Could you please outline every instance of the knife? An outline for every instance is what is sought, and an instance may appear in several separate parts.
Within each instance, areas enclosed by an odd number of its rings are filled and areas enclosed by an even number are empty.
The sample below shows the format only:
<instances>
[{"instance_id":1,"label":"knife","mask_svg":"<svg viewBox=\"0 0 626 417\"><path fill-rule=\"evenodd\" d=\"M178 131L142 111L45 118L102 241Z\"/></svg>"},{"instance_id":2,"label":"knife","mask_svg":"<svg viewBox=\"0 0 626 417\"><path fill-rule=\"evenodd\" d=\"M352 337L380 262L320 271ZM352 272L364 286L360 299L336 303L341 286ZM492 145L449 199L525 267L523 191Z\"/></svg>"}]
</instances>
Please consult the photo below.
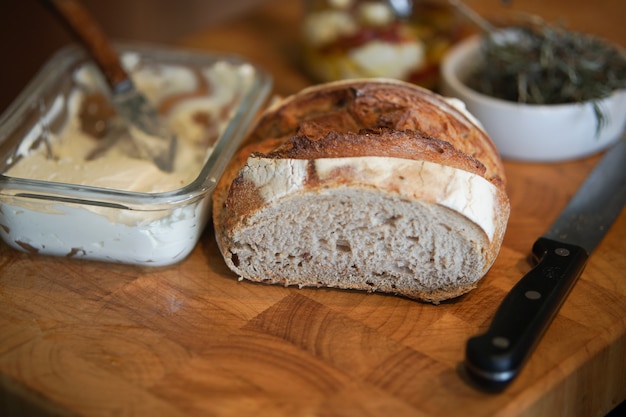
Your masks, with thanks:
<instances>
[{"instance_id":1,"label":"knife","mask_svg":"<svg viewBox=\"0 0 626 417\"><path fill-rule=\"evenodd\" d=\"M622 139L607 152L545 234L537 239L532 248L532 254L536 262L535 266L514 286L501 303L486 333L472 337L467 342L465 356L465 370L478 387L491 391L502 391L514 380L542 337L583 271L589 257L621 212L626 202L626 140Z\"/></svg>"},{"instance_id":2,"label":"knife","mask_svg":"<svg viewBox=\"0 0 626 417\"><path fill-rule=\"evenodd\" d=\"M130 135L134 142L140 155L144 158L153 160L158 168L166 172L172 172L177 143L177 139L161 119L156 109L136 87L131 78L122 65L118 55L109 42L104 32L92 16L85 5L79 0L40 0L52 12L83 45L101 70L110 88L111 94L111 103L117 112L128 124Z\"/></svg>"}]
</instances>

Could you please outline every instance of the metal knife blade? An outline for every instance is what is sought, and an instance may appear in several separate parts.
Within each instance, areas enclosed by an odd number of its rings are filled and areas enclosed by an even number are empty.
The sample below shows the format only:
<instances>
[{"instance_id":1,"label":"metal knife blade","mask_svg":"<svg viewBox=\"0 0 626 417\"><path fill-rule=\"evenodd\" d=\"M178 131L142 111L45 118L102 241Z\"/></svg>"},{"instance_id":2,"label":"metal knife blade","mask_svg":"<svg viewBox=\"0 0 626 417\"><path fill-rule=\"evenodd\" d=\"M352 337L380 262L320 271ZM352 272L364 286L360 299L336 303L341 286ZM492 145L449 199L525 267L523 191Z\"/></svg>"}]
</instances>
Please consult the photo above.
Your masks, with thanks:
<instances>
[{"instance_id":1,"label":"metal knife blade","mask_svg":"<svg viewBox=\"0 0 626 417\"><path fill-rule=\"evenodd\" d=\"M534 243L532 251L537 263L510 291L500 305L486 333L469 338L465 354L465 366L469 375L480 388L500 392L514 380L542 337L583 271L589 256L602 239L622 210L626 201L626 140L622 140L608 151L546 233Z\"/></svg>"},{"instance_id":2,"label":"metal knife blade","mask_svg":"<svg viewBox=\"0 0 626 417\"><path fill-rule=\"evenodd\" d=\"M83 45L100 69L111 90L111 103L120 117L128 124L130 137L133 141L140 156L152 160L162 171L172 172L177 139L162 120L157 111L148 100L135 86L131 78L124 68L117 53L111 45L104 32L84 4L78 0L41 0L43 4L52 12Z\"/></svg>"},{"instance_id":3,"label":"metal knife blade","mask_svg":"<svg viewBox=\"0 0 626 417\"><path fill-rule=\"evenodd\" d=\"M137 145L137 149L143 158L154 161L159 168L166 172L171 172L173 168L173 162L177 144L177 138L165 124L156 109L140 91L135 87L130 78L126 79L112 87L111 101L118 114L126 121L130 121L129 128L131 135Z\"/></svg>"}]
</instances>

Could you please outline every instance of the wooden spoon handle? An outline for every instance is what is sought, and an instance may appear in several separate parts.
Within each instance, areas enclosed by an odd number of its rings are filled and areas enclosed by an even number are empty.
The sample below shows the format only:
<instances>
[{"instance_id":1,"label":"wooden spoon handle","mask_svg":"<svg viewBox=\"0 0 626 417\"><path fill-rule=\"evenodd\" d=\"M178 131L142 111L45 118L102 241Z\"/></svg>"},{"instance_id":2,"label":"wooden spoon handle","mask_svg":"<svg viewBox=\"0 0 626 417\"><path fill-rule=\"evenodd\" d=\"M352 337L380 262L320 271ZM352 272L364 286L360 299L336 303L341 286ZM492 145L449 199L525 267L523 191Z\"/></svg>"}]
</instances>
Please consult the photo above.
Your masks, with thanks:
<instances>
[{"instance_id":1,"label":"wooden spoon handle","mask_svg":"<svg viewBox=\"0 0 626 417\"><path fill-rule=\"evenodd\" d=\"M41 0L43 4L50 8L56 16L60 19L75 37L78 40L82 43L104 74L107 81L113 89L119 84L129 79L128 75L122 66L118 55L111 45L104 32L92 16L83 3L79 0Z\"/></svg>"}]
</instances>

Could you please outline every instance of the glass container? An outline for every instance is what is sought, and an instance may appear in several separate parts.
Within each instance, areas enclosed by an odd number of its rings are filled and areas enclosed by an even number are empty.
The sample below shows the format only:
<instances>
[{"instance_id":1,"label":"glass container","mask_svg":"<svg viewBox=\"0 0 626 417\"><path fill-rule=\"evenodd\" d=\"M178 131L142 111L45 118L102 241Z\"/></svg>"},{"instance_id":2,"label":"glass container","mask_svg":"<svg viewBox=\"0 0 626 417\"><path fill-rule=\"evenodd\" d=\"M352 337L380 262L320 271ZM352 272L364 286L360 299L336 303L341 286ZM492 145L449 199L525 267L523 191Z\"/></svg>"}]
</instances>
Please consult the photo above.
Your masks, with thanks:
<instances>
[{"instance_id":1,"label":"glass container","mask_svg":"<svg viewBox=\"0 0 626 417\"><path fill-rule=\"evenodd\" d=\"M210 217L211 194L227 163L234 153L271 88L271 76L239 57L149 45L116 44L121 60L137 85L156 106L178 136L176 168L172 174L160 172L153 164L134 155L127 130L107 104L107 94L102 77L80 47L70 46L59 51L43 68L0 118L0 236L12 248L30 253L152 266L169 265L183 260L195 247ZM88 144L92 149L86 153L81 144Z\"/></svg>"}]
</instances>

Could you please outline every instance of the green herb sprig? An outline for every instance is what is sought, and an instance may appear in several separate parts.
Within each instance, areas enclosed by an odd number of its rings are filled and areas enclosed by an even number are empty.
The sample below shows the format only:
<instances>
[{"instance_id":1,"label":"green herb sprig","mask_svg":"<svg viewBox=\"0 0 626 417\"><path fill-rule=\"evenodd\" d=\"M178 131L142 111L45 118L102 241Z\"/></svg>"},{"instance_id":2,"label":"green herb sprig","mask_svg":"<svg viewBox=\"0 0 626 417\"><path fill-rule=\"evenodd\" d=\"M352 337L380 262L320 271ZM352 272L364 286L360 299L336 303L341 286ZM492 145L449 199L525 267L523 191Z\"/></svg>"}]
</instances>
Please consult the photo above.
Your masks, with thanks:
<instances>
[{"instance_id":1,"label":"green herb sprig","mask_svg":"<svg viewBox=\"0 0 626 417\"><path fill-rule=\"evenodd\" d=\"M505 100L522 103L546 105L592 101L598 121L598 132L606 122L606 117L600 107L599 100L617 90L626 88L626 55L615 46L596 37L568 30L557 26L543 24L531 26L514 26L507 28L507 32L494 32L486 34L482 46L483 58L481 66L475 70L467 81L470 87L481 93Z\"/></svg>"}]
</instances>

